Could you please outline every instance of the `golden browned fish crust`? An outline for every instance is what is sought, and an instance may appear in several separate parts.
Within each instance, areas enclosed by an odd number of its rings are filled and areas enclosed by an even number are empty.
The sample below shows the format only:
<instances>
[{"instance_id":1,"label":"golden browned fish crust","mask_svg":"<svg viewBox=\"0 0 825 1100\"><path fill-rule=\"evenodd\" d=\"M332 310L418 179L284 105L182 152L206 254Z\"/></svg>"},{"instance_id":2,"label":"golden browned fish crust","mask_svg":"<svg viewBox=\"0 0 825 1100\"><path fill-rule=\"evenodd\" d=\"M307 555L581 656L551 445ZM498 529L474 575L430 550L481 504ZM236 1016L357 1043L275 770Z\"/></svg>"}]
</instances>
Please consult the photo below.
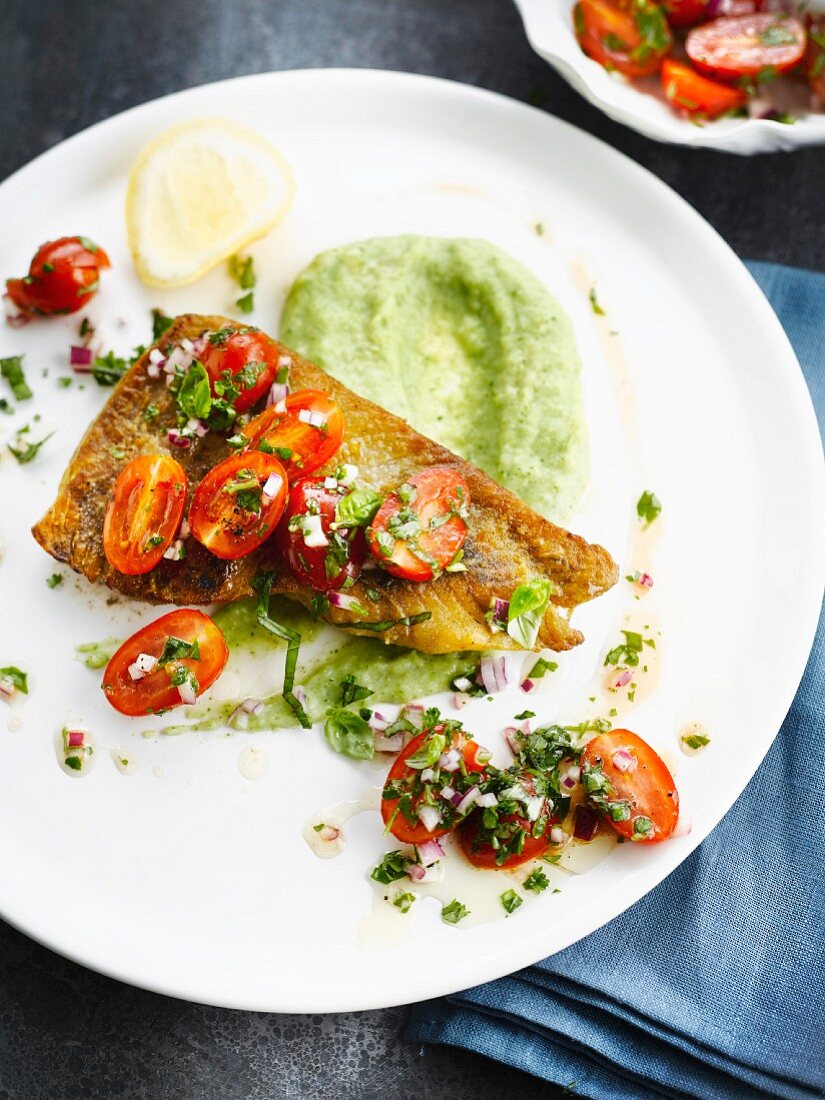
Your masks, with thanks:
<instances>
[{"instance_id":1,"label":"golden browned fish crust","mask_svg":"<svg viewBox=\"0 0 825 1100\"><path fill-rule=\"evenodd\" d=\"M607 551L548 522L477 468L412 429L406 422L353 393L338 381L280 344L281 353L291 359L290 388L319 388L330 394L343 410L346 438L330 469L345 461L356 464L364 481L385 494L419 471L434 465L454 466L468 482L472 500L465 552L466 572L446 574L427 584L396 579L378 568L364 573L349 592L370 609L369 621L393 620L430 611L431 619L412 627L396 626L378 634L384 641L434 653L519 647L505 634L492 635L484 617L494 596L508 598L516 586L542 575L552 579L554 591L535 646L565 651L581 642L583 636L568 623L569 613L579 604L602 594L617 581L617 568ZM272 540L233 563L220 560L189 537L184 561L162 560L148 575L121 575L109 565L101 545L104 516L117 475L129 460L142 453L172 453L188 473L190 495L206 471L231 452L223 436L213 431L183 452L168 446L165 431L175 423L175 400L163 380L148 377L148 351L129 369L82 440L63 477L55 503L32 531L46 552L88 578L139 600L180 604L224 603L251 595L253 579L263 570L276 570L274 590L308 606L314 593L280 569ZM237 324L219 316L183 315L156 344L166 352L183 339ZM358 628L357 614L332 607L324 618L355 633L374 633ZM148 423L144 414L148 405L158 406L159 414Z\"/></svg>"}]
</instances>

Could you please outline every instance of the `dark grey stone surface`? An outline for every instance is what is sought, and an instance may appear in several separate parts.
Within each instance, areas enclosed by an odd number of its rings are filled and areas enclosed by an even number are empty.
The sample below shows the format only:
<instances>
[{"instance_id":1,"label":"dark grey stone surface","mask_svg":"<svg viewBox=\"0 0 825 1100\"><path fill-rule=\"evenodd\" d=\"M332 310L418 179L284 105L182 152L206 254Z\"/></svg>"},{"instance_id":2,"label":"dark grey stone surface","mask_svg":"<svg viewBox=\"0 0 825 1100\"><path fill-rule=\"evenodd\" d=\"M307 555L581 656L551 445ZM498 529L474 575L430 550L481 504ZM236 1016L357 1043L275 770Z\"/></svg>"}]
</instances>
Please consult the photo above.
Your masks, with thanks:
<instances>
[{"instance_id":1,"label":"dark grey stone surface","mask_svg":"<svg viewBox=\"0 0 825 1100\"><path fill-rule=\"evenodd\" d=\"M740 255L825 269L825 149L747 158L685 150L653 143L611 122L588 105L531 52L510 0L88 0L2 0L0 51L0 179L71 134L106 116L168 92L226 77L274 69L326 66L378 67L431 74L486 87L541 106L612 143L672 185L719 229ZM464 1100L511 1096L526 1099L562 1095L530 1078L462 1052L436 1048L421 1052L398 1038L404 1010L320 1017L264 1016L190 1005L124 986L64 961L0 922L0 1098L118 1097L291 1098L314 1100L430 1096Z\"/></svg>"}]
</instances>

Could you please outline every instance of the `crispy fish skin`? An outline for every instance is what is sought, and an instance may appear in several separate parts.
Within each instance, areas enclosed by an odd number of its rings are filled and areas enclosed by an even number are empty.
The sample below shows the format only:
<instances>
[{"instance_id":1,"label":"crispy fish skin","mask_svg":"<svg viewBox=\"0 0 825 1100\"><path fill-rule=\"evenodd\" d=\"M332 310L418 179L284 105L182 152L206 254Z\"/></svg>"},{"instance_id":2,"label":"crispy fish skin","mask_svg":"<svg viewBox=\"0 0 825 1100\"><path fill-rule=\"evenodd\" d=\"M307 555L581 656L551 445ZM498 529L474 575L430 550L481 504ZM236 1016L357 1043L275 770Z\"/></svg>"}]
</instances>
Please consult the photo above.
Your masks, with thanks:
<instances>
[{"instance_id":1,"label":"crispy fish skin","mask_svg":"<svg viewBox=\"0 0 825 1100\"><path fill-rule=\"evenodd\" d=\"M369 609L369 623L431 613L431 619L411 627L396 626L379 633L358 627L358 614L332 607L323 618L357 634L373 635L391 643L433 653L519 647L504 632L492 635L484 618L493 596L508 597L517 586L542 575L550 578L555 588L534 648L567 650L584 639L568 622L570 612L581 603L602 594L616 583L619 571L607 551L547 521L473 465L411 429L406 422L361 397L284 346L278 347L291 361L290 388L319 388L330 394L343 410L346 434L341 449L323 473L346 461L357 465L364 481L385 494L425 467L440 465L455 467L467 481L472 499L464 557L467 572L446 574L427 584L400 580L379 569L365 571L349 592ZM254 578L265 569L277 572L272 590L309 606L314 593L281 569L271 539L248 556L230 562L217 559L193 538L187 540L184 561L162 560L150 573L138 576L121 575L108 564L102 545L103 520L116 478L126 462L143 453L171 453L187 472L190 495L204 474L231 451L222 435L212 431L185 451L168 446L165 430L175 423L175 400L164 381L147 375L149 348L124 376L79 445L63 477L55 503L33 529L34 537L49 554L89 578L133 598L155 603L194 604L226 603L252 595ZM219 316L182 315L155 345L166 353L181 340L239 324ZM147 422L145 414L148 405L158 406L159 414Z\"/></svg>"}]
</instances>

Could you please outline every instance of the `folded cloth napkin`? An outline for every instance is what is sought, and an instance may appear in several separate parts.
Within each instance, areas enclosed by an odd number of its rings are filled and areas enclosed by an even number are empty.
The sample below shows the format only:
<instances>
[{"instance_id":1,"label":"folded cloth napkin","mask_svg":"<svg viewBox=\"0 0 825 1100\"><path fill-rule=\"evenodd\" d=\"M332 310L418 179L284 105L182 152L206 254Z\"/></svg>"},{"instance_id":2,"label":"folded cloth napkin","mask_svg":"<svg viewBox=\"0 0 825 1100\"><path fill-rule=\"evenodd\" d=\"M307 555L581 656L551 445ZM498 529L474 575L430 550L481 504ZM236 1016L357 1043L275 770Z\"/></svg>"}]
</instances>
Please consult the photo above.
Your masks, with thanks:
<instances>
[{"instance_id":1,"label":"folded cloth napkin","mask_svg":"<svg viewBox=\"0 0 825 1100\"><path fill-rule=\"evenodd\" d=\"M825 618L823 614L805 675L782 730L749 786L714 832L667 880L618 918L573 946L517 974L411 1010L407 1038L468 1048L597 1100L640 1100L690 1097L712 1100L785 1097L794 1100L825 1096L825 664ZM821 424L825 421L825 276L762 263L748 265L782 321L803 367Z\"/></svg>"}]
</instances>

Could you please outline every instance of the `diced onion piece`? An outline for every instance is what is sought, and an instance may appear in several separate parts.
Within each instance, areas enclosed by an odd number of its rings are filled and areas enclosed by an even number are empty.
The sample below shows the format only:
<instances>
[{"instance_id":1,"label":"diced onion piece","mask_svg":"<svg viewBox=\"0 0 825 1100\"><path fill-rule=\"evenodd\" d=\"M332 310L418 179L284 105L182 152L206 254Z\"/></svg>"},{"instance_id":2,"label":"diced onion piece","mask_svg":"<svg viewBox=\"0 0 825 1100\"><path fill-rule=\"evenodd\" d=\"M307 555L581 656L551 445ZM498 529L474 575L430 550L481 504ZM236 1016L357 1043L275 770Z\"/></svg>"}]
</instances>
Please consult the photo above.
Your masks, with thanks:
<instances>
[{"instance_id":1,"label":"diced onion piece","mask_svg":"<svg viewBox=\"0 0 825 1100\"><path fill-rule=\"evenodd\" d=\"M441 820L441 816L440 812L436 807L428 805L424 805L417 808L417 816L427 830L432 831L437 828Z\"/></svg>"},{"instance_id":2,"label":"diced onion piece","mask_svg":"<svg viewBox=\"0 0 825 1100\"><path fill-rule=\"evenodd\" d=\"M159 367L163 365L165 361L165 357L163 353L159 348L155 347L150 350L148 358L149 362L154 365Z\"/></svg>"},{"instance_id":3,"label":"diced onion piece","mask_svg":"<svg viewBox=\"0 0 825 1100\"><path fill-rule=\"evenodd\" d=\"M635 755L623 748L619 748L613 754L611 759L613 764L619 772L628 773L635 771L638 765L638 761Z\"/></svg>"},{"instance_id":4,"label":"diced onion piece","mask_svg":"<svg viewBox=\"0 0 825 1100\"><path fill-rule=\"evenodd\" d=\"M457 805L456 809L459 814L465 815L476 801L481 793L477 786L473 786L464 794L461 800Z\"/></svg>"},{"instance_id":5,"label":"diced onion piece","mask_svg":"<svg viewBox=\"0 0 825 1100\"><path fill-rule=\"evenodd\" d=\"M633 672L629 669L624 669L619 674L614 681L612 685L613 689L619 689L627 685L633 679Z\"/></svg>"},{"instance_id":6,"label":"diced onion piece","mask_svg":"<svg viewBox=\"0 0 825 1100\"><path fill-rule=\"evenodd\" d=\"M568 835L562 827L558 826L554 826L550 829L549 838L551 844L556 845L564 844L568 838Z\"/></svg>"},{"instance_id":7,"label":"diced onion piece","mask_svg":"<svg viewBox=\"0 0 825 1100\"><path fill-rule=\"evenodd\" d=\"M182 560L185 556L185 551L182 539L177 539L167 548L162 557L167 560L176 561Z\"/></svg>"},{"instance_id":8,"label":"diced onion piece","mask_svg":"<svg viewBox=\"0 0 825 1100\"><path fill-rule=\"evenodd\" d=\"M453 687L460 692L468 692L475 686L472 680L465 676L458 676L453 681Z\"/></svg>"},{"instance_id":9,"label":"diced onion piece","mask_svg":"<svg viewBox=\"0 0 825 1100\"><path fill-rule=\"evenodd\" d=\"M526 815L530 821L536 821L540 815L545 804L545 796L534 796L527 801L526 806Z\"/></svg>"},{"instance_id":10,"label":"diced onion piece","mask_svg":"<svg viewBox=\"0 0 825 1100\"><path fill-rule=\"evenodd\" d=\"M7 701L7 702L14 698L17 692L17 689L14 683L8 678L2 678L0 681L0 697Z\"/></svg>"},{"instance_id":11,"label":"diced onion piece","mask_svg":"<svg viewBox=\"0 0 825 1100\"><path fill-rule=\"evenodd\" d=\"M480 665L480 673L485 690L491 695L506 689L508 682L507 665L504 655L485 655L482 659Z\"/></svg>"},{"instance_id":12,"label":"diced onion piece","mask_svg":"<svg viewBox=\"0 0 825 1100\"><path fill-rule=\"evenodd\" d=\"M479 795L475 802L476 806L480 808L488 808L498 804L497 796L492 791L484 794Z\"/></svg>"},{"instance_id":13,"label":"diced onion piece","mask_svg":"<svg viewBox=\"0 0 825 1100\"><path fill-rule=\"evenodd\" d=\"M13 328L18 328L23 326L31 320L31 317L19 308L13 301L9 295L3 295L3 304L6 322Z\"/></svg>"},{"instance_id":14,"label":"diced onion piece","mask_svg":"<svg viewBox=\"0 0 825 1100\"><path fill-rule=\"evenodd\" d=\"M420 863L413 863L408 866L407 873L410 879L415 882L423 884L440 881L444 874L444 867L443 862L439 861L425 868Z\"/></svg>"},{"instance_id":15,"label":"diced onion piece","mask_svg":"<svg viewBox=\"0 0 825 1100\"><path fill-rule=\"evenodd\" d=\"M471 696L465 692L456 692L452 698L452 704L455 709L461 709L471 701Z\"/></svg>"},{"instance_id":16,"label":"diced onion piece","mask_svg":"<svg viewBox=\"0 0 825 1100\"><path fill-rule=\"evenodd\" d=\"M424 783L432 782L435 776L435 772L433 768L426 768L421 771L420 776L421 782Z\"/></svg>"},{"instance_id":17,"label":"diced onion piece","mask_svg":"<svg viewBox=\"0 0 825 1100\"><path fill-rule=\"evenodd\" d=\"M403 734L399 732L388 737L382 736L377 736L374 743L376 751L392 753L399 752L403 747Z\"/></svg>"},{"instance_id":18,"label":"diced onion piece","mask_svg":"<svg viewBox=\"0 0 825 1100\"><path fill-rule=\"evenodd\" d=\"M357 597L347 593L337 591L326 594L331 606L345 610L363 613L363 606Z\"/></svg>"},{"instance_id":19,"label":"diced onion piece","mask_svg":"<svg viewBox=\"0 0 825 1100\"><path fill-rule=\"evenodd\" d=\"M270 501L276 497L281 486L282 480L279 475L275 473L271 473L268 477L262 488L262 494Z\"/></svg>"},{"instance_id":20,"label":"diced onion piece","mask_svg":"<svg viewBox=\"0 0 825 1100\"><path fill-rule=\"evenodd\" d=\"M452 748L440 755L438 762L438 766L443 770L449 772L454 772L458 770L460 766L460 752L456 749Z\"/></svg>"},{"instance_id":21,"label":"diced onion piece","mask_svg":"<svg viewBox=\"0 0 825 1100\"><path fill-rule=\"evenodd\" d=\"M441 797L452 803L456 795L456 791L448 785L441 788L440 793Z\"/></svg>"},{"instance_id":22,"label":"diced onion piece","mask_svg":"<svg viewBox=\"0 0 825 1100\"><path fill-rule=\"evenodd\" d=\"M93 355L92 350L86 346L71 345L69 362L72 367L90 367L93 360Z\"/></svg>"},{"instance_id":23,"label":"diced onion piece","mask_svg":"<svg viewBox=\"0 0 825 1100\"><path fill-rule=\"evenodd\" d=\"M324 414L315 410L300 409L298 415L298 420L313 427L320 428L325 426L327 422Z\"/></svg>"},{"instance_id":24,"label":"diced onion piece","mask_svg":"<svg viewBox=\"0 0 825 1100\"><path fill-rule=\"evenodd\" d=\"M188 705L192 705L196 702L197 696L194 686L188 677L185 681L177 686L178 693L182 703Z\"/></svg>"},{"instance_id":25,"label":"diced onion piece","mask_svg":"<svg viewBox=\"0 0 825 1100\"><path fill-rule=\"evenodd\" d=\"M424 727L424 707L419 704L407 704L402 709L399 715L399 720L403 720L409 722L415 729L422 730Z\"/></svg>"},{"instance_id":26,"label":"diced onion piece","mask_svg":"<svg viewBox=\"0 0 825 1100\"><path fill-rule=\"evenodd\" d=\"M271 385L267 398L266 406L271 407L275 406L277 411L285 411L277 407L285 404L285 400L289 393L289 388L286 384L276 382Z\"/></svg>"},{"instance_id":27,"label":"diced onion piece","mask_svg":"<svg viewBox=\"0 0 825 1100\"><path fill-rule=\"evenodd\" d=\"M191 437L174 428L170 428L167 433L167 439L170 445L182 449L188 449L191 445Z\"/></svg>"},{"instance_id":28,"label":"diced onion piece","mask_svg":"<svg viewBox=\"0 0 825 1100\"><path fill-rule=\"evenodd\" d=\"M445 853L439 838L434 838L416 846L416 850L419 863L426 867L431 865L444 857Z\"/></svg>"},{"instance_id":29,"label":"diced onion piece","mask_svg":"<svg viewBox=\"0 0 825 1100\"><path fill-rule=\"evenodd\" d=\"M312 548L319 548L327 546L329 542L323 529L321 515L310 515L304 516L303 537L305 545Z\"/></svg>"},{"instance_id":30,"label":"diced onion piece","mask_svg":"<svg viewBox=\"0 0 825 1100\"><path fill-rule=\"evenodd\" d=\"M345 463L341 468L340 475L338 481L340 485L347 486L351 484L358 476L358 466L350 463Z\"/></svg>"}]
</instances>

